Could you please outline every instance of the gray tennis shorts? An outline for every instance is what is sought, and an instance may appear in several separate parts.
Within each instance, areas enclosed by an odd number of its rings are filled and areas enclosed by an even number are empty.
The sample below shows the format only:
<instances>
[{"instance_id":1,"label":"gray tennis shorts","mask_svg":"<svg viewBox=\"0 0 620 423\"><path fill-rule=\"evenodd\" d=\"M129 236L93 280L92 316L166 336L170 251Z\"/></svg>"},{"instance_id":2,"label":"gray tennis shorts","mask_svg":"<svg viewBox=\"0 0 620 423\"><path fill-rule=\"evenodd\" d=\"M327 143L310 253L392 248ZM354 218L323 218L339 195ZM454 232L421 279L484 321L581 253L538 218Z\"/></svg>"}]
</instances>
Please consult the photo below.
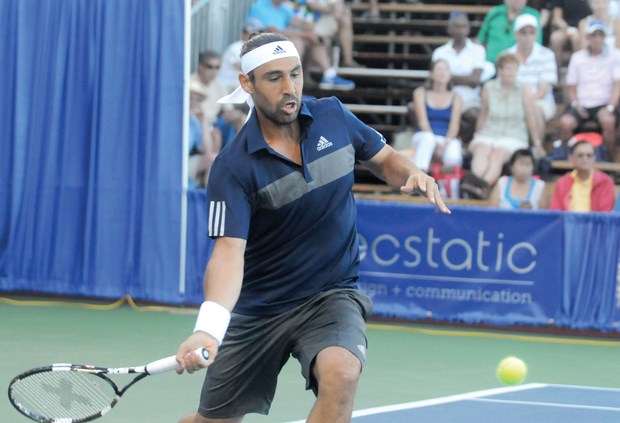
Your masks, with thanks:
<instances>
[{"instance_id":1,"label":"gray tennis shorts","mask_svg":"<svg viewBox=\"0 0 620 423\"><path fill-rule=\"evenodd\" d=\"M252 316L233 314L225 339L213 364L209 367L202 390L199 414L207 418L230 418L252 413L268 414L276 389L278 374L291 355L300 362L303 376L306 380L306 389L312 389L317 394L317 383L312 373L315 358L320 351L331 346L339 346L345 348L358 357L363 367L365 360L367 341L365 334L365 322L371 311L371 300L361 292L354 289L337 288L319 294L294 309L276 316Z\"/></svg>"}]
</instances>

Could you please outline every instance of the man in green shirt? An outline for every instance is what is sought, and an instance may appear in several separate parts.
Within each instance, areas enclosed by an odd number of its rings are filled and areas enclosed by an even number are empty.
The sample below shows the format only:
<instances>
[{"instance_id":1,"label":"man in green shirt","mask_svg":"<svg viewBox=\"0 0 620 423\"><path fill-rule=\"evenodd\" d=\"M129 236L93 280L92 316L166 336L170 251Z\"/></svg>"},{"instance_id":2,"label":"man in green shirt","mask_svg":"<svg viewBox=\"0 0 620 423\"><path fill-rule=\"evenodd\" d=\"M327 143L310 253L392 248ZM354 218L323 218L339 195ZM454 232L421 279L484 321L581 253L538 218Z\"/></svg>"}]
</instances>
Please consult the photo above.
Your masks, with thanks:
<instances>
[{"instance_id":1,"label":"man in green shirt","mask_svg":"<svg viewBox=\"0 0 620 423\"><path fill-rule=\"evenodd\" d=\"M486 47L487 61L494 63L497 56L504 50L514 45L516 41L514 35L514 22L517 16L524 14L530 14L535 16L540 23L540 13L536 10L530 7L526 7L527 0L504 0L504 4L492 8L485 17L483 24L478 34L478 40ZM538 31L537 42L542 44L542 31Z\"/></svg>"}]
</instances>

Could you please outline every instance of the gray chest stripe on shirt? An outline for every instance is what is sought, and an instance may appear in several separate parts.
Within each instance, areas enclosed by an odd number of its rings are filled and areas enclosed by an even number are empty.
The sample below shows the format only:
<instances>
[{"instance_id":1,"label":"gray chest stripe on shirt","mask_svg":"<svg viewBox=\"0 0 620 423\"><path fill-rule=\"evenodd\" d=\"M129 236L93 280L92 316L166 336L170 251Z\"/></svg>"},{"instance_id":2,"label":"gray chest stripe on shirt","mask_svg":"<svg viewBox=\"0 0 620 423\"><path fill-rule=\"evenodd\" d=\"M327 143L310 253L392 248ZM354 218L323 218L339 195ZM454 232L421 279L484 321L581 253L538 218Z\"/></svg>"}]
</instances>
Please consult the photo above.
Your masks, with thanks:
<instances>
[{"instance_id":1,"label":"gray chest stripe on shirt","mask_svg":"<svg viewBox=\"0 0 620 423\"><path fill-rule=\"evenodd\" d=\"M315 189L328 184L352 172L354 168L355 158L355 151L351 144L324 156L308 164L308 169L313 178L312 182L306 182L301 172L293 172L275 181L261 189L257 193L259 207L273 210L278 209L300 198L305 194Z\"/></svg>"}]
</instances>

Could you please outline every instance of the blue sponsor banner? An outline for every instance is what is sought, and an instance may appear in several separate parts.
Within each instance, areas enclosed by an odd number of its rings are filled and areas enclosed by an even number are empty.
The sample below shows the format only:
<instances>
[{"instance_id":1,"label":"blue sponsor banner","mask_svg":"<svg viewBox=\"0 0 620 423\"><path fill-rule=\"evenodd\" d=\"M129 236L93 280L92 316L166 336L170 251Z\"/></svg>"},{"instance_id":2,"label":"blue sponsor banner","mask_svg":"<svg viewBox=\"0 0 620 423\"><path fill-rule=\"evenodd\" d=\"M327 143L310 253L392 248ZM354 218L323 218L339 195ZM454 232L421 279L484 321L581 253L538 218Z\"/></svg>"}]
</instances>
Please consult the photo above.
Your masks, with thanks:
<instances>
[{"instance_id":1,"label":"blue sponsor banner","mask_svg":"<svg viewBox=\"0 0 620 423\"><path fill-rule=\"evenodd\" d=\"M546 212L516 212L474 208L454 208L452 215L442 215L431 206L358 200L358 226L361 250L360 288L373 298L375 316L411 319L429 318L444 320L507 325L522 324L536 325L553 323L561 317L561 307L563 271L563 225L561 214Z\"/></svg>"}]
</instances>

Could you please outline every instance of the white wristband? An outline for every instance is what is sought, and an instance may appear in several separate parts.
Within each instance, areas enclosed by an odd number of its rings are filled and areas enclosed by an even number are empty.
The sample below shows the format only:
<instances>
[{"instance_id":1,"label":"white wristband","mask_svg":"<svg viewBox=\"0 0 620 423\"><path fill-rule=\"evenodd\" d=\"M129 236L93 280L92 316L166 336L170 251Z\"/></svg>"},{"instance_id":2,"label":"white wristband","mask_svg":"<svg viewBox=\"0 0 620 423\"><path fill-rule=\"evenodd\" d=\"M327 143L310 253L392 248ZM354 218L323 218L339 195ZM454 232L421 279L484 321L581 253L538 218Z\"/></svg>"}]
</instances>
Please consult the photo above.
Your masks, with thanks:
<instances>
[{"instance_id":1,"label":"white wristband","mask_svg":"<svg viewBox=\"0 0 620 423\"><path fill-rule=\"evenodd\" d=\"M217 340L219 344L221 344L229 324L231 316L229 311L224 307L217 303L210 301L206 301L201 304L194 331L202 331L208 334Z\"/></svg>"}]
</instances>

